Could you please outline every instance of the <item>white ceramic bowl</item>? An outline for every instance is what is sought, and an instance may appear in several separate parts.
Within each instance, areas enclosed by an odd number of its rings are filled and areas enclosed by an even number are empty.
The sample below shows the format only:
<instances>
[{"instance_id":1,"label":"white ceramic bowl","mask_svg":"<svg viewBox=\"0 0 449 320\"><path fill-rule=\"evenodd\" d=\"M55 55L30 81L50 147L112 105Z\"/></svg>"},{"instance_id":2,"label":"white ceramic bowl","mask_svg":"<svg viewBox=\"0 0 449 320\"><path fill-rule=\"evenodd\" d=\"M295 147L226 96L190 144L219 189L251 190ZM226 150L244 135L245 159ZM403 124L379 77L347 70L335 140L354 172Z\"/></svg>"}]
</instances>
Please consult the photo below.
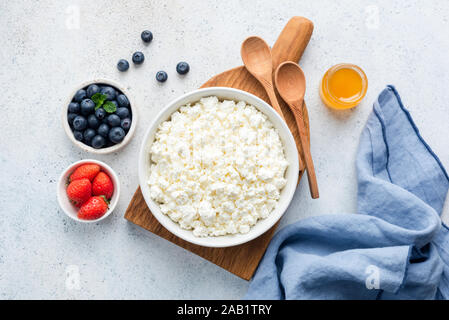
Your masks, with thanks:
<instances>
[{"instance_id":1,"label":"white ceramic bowl","mask_svg":"<svg viewBox=\"0 0 449 320\"><path fill-rule=\"evenodd\" d=\"M116 206L119 198L120 192L120 186L118 177L111 167L104 163L103 162L91 159L87 159L76 162L72 164L67 168L63 171L59 179L57 187L57 193L58 201L60 206L67 216L79 222L86 223L91 223L100 221L104 219L112 213ZM97 219L93 220L85 220L77 218L77 212L79 208L75 207L69 200L66 193L67 184L69 176L73 173L75 169L84 164L88 164L89 163L98 164L101 168L111 179L113 183L114 187L114 191L111 199L109 205L108 211L101 217Z\"/></svg>"},{"instance_id":2,"label":"white ceramic bowl","mask_svg":"<svg viewBox=\"0 0 449 320\"><path fill-rule=\"evenodd\" d=\"M299 166L296 145L293 137L286 124L274 110L270 105L252 94L239 90L231 88L219 87L212 87L210 88L200 89L186 94L174 100L162 109L146 132L141 146L139 158L139 177L140 187L145 200L152 213L165 228L177 236L189 242L199 245L209 247L225 247L237 245L247 242L261 235L272 227L282 216L290 203L295 191L297 185ZM280 197L276 207L266 219L259 220L246 234L239 234L214 237L198 237L194 236L191 230L182 229L179 224L173 221L166 215L161 212L158 204L151 199L148 182L150 170L150 149L154 139L155 133L161 123L169 119L172 113L185 104L199 101L202 97L215 96L223 99L239 101L244 101L252 105L267 116L279 133L282 142L284 147L285 155L289 165L286 171L286 178L287 182L286 186L282 189Z\"/></svg>"},{"instance_id":3,"label":"white ceramic bowl","mask_svg":"<svg viewBox=\"0 0 449 320\"><path fill-rule=\"evenodd\" d=\"M125 88L119 84L113 81L106 79L94 79L94 80L85 82L76 88L71 94L63 106L62 119L64 129L67 135L72 142L79 147L84 150L92 153L99 154L104 154L111 153L117 151L123 147L128 144L134 134L136 127L138 118L137 109L133 98ZM96 149L81 142L75 139L72 130L68 124L67 113L68 106L77 91L92 84L105 84L119 89L122 93L126 95L130 104L130 108L132 113L132 124L123 141L113 146L99 149Z\"/></svg>"}]
</instances>

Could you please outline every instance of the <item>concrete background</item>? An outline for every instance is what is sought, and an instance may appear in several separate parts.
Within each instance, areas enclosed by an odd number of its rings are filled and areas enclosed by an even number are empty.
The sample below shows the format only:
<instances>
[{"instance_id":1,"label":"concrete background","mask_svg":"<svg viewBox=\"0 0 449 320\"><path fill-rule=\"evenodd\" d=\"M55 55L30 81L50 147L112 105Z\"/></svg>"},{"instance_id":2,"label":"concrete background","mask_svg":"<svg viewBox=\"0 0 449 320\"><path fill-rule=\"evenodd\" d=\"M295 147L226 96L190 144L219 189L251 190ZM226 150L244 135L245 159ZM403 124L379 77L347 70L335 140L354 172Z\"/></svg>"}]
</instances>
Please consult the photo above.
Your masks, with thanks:
<instances>
[{"instance_id":1,"label":"concrete background","mask_svg":"<svg viewBox=\"0 0 449 320\"><path fill-rule=\"evenodd\" d=\"M174 298L185 299L238 299L246 293L248 283L204 260L125 221L122 216L137 186L137 154L144 132L156 114L169 100L198 87L211 76L240 64L240 44L249 35L259 35L272 44L291 15L302 15L315 22L315 30L301 63L308 80L307 100L310 114L312 149L322 198L316 201L310 198L306 179L301 182L293 201L282 221L283 226L305 217L321 214L356 213L356 192L354 160L359 135L370 112L373 101L386 84L395 84L424 137L445 165L449 166L448 86L449 80L449 3L445 1L355 1L236 1L41 1L19 0L0 2L0 122L2 126L0 137L0 213L0 298L5 299L136 299ZM140 118L136 134L126 148L116 154L96 156L83 152L71 143L61 127L61 110L74 87L94 77L110 77L126 86L137 102ZM116 211L102 223L86 225L71 221L59 208L56 198L56 183L60 172L72 162L87 158L95 158L106 162L118 172L121 180L122 194ZM342 61L361 65L369 79L369 91L363 103L353 111L330 111L320 101L317 88L320 78L329 67ZM146 57L144 64L125 73L117 72L116 63L121 57L131 60L131 53L142 50ZM182 60L190 62L191 71L185 78L177 76L174 66ZM154 41L146 47L140 39L140 32L145 29L153 31ZM167 70L170 79L164 84L157 83L153 77L158 70Z\"/></svg>"}]
</instances>

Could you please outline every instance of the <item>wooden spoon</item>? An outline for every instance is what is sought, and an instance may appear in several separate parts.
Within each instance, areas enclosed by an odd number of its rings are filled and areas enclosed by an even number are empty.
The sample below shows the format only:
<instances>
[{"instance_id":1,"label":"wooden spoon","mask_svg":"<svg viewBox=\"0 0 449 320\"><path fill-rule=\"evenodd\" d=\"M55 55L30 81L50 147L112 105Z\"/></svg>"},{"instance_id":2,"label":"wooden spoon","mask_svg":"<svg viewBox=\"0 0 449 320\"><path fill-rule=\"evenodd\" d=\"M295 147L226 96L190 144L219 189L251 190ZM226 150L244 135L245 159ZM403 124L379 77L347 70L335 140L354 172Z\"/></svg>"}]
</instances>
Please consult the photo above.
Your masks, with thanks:
<instances>
[{"instance_id":1,"label":"wooden spoon","mask_svg":"<svg viewBox=\"0 0 449 320\"><path fill-rule=\"evenodd\" d=\"M275 73L275 81L276 87L283 100L288 104L294 115L299 131L301 147L304 153L304 157L311 195L314 199L319 198L319 194L317 180L311 155L309 142L307 138L307 132L304 123L303 105L306 86L306 82L304 74L299 65L290 61L280 64Z\"/></svg>"},{"instance_id":2,"label":"wooden spoon","mask_svg":"<svg viewBox=\"0 0 449 320\"><path fill-rule=\"evenodd\" d=\"M243 41L241 48L241 57L246 68L261 84L264 88L270 100L272 106L285 122L285 120L283 113L280 107L274 90L272 78L273 68L271 50L267 43L261 38L256 36L252 36Z\"/></svg>"}]
</instances>

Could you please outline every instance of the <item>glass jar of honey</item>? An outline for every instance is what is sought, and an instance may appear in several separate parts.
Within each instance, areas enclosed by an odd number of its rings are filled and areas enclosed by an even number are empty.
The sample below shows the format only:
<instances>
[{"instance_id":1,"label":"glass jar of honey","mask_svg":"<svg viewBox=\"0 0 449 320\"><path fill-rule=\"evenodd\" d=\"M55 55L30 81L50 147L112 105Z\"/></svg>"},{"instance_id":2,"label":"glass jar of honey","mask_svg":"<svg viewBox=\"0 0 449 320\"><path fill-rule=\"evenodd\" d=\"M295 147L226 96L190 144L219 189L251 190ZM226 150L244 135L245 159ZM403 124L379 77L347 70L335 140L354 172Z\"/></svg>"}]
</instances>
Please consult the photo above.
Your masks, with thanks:
<instances>
[{"instance_id":1,"label":"glass jar of honey","mask_svg":"<svg viewBox=\"0 0 449 320\"><path fill-rule=\"evenodd\" d=\"M337 64L329 69L324 75L320 84L320 95L323 102L329 107L336 109L347 109L352 108L358 105L364 97L366 93L368 85L368 80L363 70L358 66L351 64Z\"/></svg>"}]
</instances>

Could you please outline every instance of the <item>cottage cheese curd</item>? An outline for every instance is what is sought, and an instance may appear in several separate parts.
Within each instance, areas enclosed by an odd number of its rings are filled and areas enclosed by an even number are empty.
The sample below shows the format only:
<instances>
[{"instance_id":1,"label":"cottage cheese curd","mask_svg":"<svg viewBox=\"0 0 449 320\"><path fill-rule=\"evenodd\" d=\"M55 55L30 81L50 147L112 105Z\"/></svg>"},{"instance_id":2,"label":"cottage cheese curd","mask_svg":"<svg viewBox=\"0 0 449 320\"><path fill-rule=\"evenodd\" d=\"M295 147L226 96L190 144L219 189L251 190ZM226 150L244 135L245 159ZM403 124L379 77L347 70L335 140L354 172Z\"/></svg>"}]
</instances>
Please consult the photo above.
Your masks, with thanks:
<instances>
[{"instance_id":1,"label":"cottage cheese curd","mask_svg":"<svg viewBox=\"0 0 449 320\"><path fill-rule=\"evenodd\" d=\"M265 218L272 212L280 196L280 192L287 182L284 176L288 164L278 132L264 114L242 101L238 102L225 100L221 101L215 96L204 98L196 103L183 106L171 115L171 119L162 123L157 130L150 152L151 159L149 184L151 198L159 204L161 211L185 229L193 230L194 235L200 237L242 233L247 233L258 220Z\"/></svg>"}]
</instances>

